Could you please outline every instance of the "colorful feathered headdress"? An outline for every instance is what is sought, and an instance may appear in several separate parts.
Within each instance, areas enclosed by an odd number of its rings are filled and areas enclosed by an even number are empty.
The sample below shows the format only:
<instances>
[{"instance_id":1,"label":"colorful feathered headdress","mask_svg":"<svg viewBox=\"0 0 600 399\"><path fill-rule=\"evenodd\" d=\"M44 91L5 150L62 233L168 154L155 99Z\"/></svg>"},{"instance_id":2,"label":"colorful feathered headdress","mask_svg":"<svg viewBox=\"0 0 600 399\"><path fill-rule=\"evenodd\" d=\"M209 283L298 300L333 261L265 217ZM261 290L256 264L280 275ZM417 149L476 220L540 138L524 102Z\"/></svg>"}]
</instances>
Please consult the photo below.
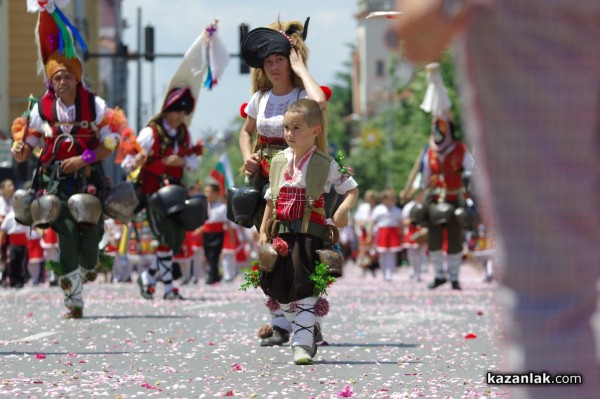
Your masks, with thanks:
<instances>
[{"instance_id":1,"label":"colorful feathered headdress","mask_svg":"<svg viewBox=\"0 0 600 399\"><path fill-rule=\"evenodd\" d=\"M38 49L38 73L42 74L48 82L52 77L59 70L66 70L74 74L80 82L83 78L83 70L82 63L75 49L75 41L77 41L83 51L87 52L87 45L78 31L61 10L68 4L71 0L27 0L27 8L30 13L38 12L38 20L35 31L35 36Z\"/></svg>"}]
</instances>

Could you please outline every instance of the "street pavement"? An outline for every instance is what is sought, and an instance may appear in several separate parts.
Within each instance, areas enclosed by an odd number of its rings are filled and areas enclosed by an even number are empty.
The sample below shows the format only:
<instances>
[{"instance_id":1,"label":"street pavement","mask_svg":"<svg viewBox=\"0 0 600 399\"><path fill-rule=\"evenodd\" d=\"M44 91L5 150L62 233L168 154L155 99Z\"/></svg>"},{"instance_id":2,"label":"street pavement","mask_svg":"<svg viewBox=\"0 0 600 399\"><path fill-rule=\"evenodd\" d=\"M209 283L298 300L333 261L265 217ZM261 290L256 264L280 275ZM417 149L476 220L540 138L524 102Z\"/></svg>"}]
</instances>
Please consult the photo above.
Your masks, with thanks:
<instances>
[{"instance_id":1,"label":"street pavement","mask_svg":"<svg viewBox=\"0 0 600 399\"><path fill-rule=\"evenodd\" d=\"M57 287L30 287L0 290L0 397L17 398L207 398L229 396L248 398L414 398L496 398L505 396L504 387L485 385L485 372L501 368L501 355L496 343L498 333L497 306L494 300L495 283L483 283L483 271L465 264L461 270L463 291L452 291L448 284L430 292L425 284L434 278L431 271L424 275L424 282L411 281L407 267L397 269L392 282L384 282L381 275L372 276L349 264L342 277L329 289L330 313L322 322L325 343L318 348L314 366L295 366L289 346L260 348L256 336L256 328L268 321L268 313L260 290L239 291L240 280L208 287L202 283L181 287L185 301L143 300L135 284L106 284L102 276L83 289L86 306L82 320L63 320L62 292ZM162 298L162 288L159 284L157 297Z\"/></svg>"}]
</instances>

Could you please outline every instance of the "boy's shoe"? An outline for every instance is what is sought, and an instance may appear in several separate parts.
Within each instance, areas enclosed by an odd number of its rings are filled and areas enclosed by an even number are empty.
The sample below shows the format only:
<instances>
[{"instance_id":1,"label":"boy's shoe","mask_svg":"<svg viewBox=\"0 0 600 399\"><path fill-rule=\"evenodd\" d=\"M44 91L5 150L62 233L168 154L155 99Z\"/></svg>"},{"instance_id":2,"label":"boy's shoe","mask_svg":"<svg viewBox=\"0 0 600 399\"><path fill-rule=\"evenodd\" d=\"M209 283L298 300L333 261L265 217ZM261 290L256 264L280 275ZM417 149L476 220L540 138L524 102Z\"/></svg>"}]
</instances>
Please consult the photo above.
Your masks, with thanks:
<instances>
[{"instance_id":1,"label":"boy's shoe","mask_svg":"<svg viewBox=\"0 0 600 399\"><path fill-rule=\"evenodd\" d=\"M165 293L163 299L168 300L184 300L184 299L179 292L178 288L174 288L169 292Z\"/></svg>"},{"instance_id":2,"label":"boy's shoe","mask_svg":"<svg viewBox=\"0 0 600 399\"><path fill-rule=\"evenodd\" d=\"M324 341L319 323L315 323L314 328L314 340L315 344L320 344L324 342Z\"/></svg>"},{"instance_id":3,"label":"boy's shoe","mask_svg":"<svg viewBox=\"0 0 600 399\"><path fill-rule=\"evenodd\" d=\"M212 285L217 283L221 281L221 277L219 276L209 276L208 278L207 276L206 282L205 280L206 285Z\"/></svg>"},{"instance_id":4,"label":"boy's shoe","mask_svg":"<svg viewBox=\"0 0 600 399\"><path fill-rule=\"evenodd\" d=\"M288 342L291 334L287 331L276 326L274 326L273 331L271 336L265 338L261 338L259 341L260 346L279 346L284 344Z\"/></svg>"},{"instance_id":5,"label":"boy's shoe","mask_svg":"<svg viewBox=\"0 0 600 399\"><path fill-rule=\"evenodd\" d=\"M140 292L143 298L146 299L152 300L153 299L153 295L155 291L155 287L152 285L145 285L143 282L141 274L137 279L137 283L140 289Z\"/></svg>"},{"instance_id":6,"label":"boy's shoe","mask_svg":"<svg viewBox=\"0 0 600 399\"><path fill-rule=\"evenodd\" d=\"M71 309L66 313L63 316L64 319L81 319L83 316L83 308L77 307L75 307Z\"/></svg>"},{"instance_id":7,"label":"boy's shoe","mask_svg":"<svg viewBox=\"0 0 600 399\"><path fill-rule=\"evenodd\" d=\"M451 284L453 290L462 290L462 289L458 281L452 281Z\"/></svg>"},{"instance_id":8,"label":"boy's shoe","mask_svg":"<svg viewBox=\"0 0 600 399\"><path fill-rule=\"evenodd\" d=\"M308 352L312 349L307 346L302 345L298 345L293 347L294 359L294 364L299 365L313 365L313 360L311 354Z\"/></svg>"},{"instance_id":9,"label":"boy's shoe","mask_svg":"<svg viewBox=\"0 0 600 399\"><path fill-rule=\"evenodd\" d=\"M428 286L429 289L434 289L446 283L448 279L444 278L435 278L433 282L430 284Z\"/></svg>"}]
</instances>

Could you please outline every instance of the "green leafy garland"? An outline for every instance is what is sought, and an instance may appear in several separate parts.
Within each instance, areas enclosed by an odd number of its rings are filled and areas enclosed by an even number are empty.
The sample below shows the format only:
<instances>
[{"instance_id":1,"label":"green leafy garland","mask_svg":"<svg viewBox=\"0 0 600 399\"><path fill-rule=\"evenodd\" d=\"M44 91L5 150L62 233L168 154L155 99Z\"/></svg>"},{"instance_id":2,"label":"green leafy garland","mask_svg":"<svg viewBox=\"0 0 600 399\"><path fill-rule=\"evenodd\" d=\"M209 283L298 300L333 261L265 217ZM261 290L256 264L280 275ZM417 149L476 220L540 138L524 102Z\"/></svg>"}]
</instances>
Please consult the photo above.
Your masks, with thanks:
<instances>
[{"instance_id":1,"label":"green leafy garland","mask_svg":"<svg viewBox=\"0 0 600 399\"><path fill-rule=\"evenodd\" d=\"M241 270L242 275L244 279L244 281L240 286L239 290L244 291L251 287L256 288L260 287L260 275L259 264L258 260L255 260L250 263L250 266L246 268Z\"/></svg>"},{"instance_id":2,"label":"green leafy garland","mask_svg":"<svg viewBox=\"0 0 600 399\"><path fill-rule=\"evenodd\" d=\"M110 255L105 254L104 250L99 255L99 260L97 265L96 266L96 271L103 273L107 273L112 271L114 263L115 257Z\"/></svg>"},{"instance_id":3,"label":"green leafy garland","mask_svg":"<svg viewBox=\"0 0 600 399\"><path fill-rule=\"evenodd\" d=\"M46 260L45 264L45 268L50 271L52 271L58 276L60 276L64 274L63 272L63 268L62 264L56 261L52 260Z\"/></svg>"},{"instance_id":4,"label":"green leafy garland","mask_svg":"<svg viewBox=\"0 0 600 399\"><path fill-rule=\"evenodd\" d=\"M344 164L344 161L346 157L346 155L343 151L339 150L338 150L334 158L338 165L338 170L342 175L343 177L347 178L354 175L354 172L352 168L348 165Z\"/></svg>"},{"instance_id":5,"label":"green leafy garland","mask_svg":"<svg viewBox=\"0 0 600 399\"><path fill-rule=\"evenodd\" d=\"M314 283L313 297L318 297L324 295L326 295L328 287L336 281L336 278L331 276L329 272L329 267L327 264L319 262L315 262L315 268L314 272L309 275L309 279Z\"/></svg>"}]
</instances>

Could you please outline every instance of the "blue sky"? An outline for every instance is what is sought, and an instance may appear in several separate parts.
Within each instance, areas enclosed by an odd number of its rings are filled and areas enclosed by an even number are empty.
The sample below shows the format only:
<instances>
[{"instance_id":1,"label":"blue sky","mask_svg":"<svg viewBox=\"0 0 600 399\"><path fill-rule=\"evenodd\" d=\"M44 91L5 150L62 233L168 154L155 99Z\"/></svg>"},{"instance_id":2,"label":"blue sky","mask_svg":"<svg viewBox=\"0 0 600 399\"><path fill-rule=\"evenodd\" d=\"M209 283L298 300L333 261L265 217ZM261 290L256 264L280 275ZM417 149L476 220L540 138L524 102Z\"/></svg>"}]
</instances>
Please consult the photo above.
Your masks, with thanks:
<instances>
[{"instance_id":1,"label":"blue sky","mask_svg":"<svg viewBox=\"0 0 600 399\"><path fill-rule=\"evenodd\" d=\"M322 85L329 85L334 82L336 72L343 70L343 64L350 59L350 50L346 43L355 43L357 22L354 16L357 10L358 0L300 0L294 1L268 0L124 0L122 12L130 27L124 33L124 40L132 51L136 49L137 40L136 25L138 7L142 8L142 25L153 25L155 29L155 52L160 53L183 53L201 33L205 26L215 18L219 19L220 35L230 53L239 53L238 25L243 22L249 24L251 29L265 25L276 20L279 14L281 20L294 19L304 21L307 16L311 17L307 42L310 52L308 66L316 81ZM212 91L202 90L191 127L193 137L199 137L202 131L226 129L237 114L241 104L248 101L251 95L249 75L239 75L239 58L232 58L219 84ZM166 84L179 63L177 58L159 58L155 63L155 108L159 107ZM136 89L136 65L130 62L129 69L129 115L134 120ZM145 62L143 66L142 97L151 109L151 70L150 63Z\"/></svg>"}]
</instances>

